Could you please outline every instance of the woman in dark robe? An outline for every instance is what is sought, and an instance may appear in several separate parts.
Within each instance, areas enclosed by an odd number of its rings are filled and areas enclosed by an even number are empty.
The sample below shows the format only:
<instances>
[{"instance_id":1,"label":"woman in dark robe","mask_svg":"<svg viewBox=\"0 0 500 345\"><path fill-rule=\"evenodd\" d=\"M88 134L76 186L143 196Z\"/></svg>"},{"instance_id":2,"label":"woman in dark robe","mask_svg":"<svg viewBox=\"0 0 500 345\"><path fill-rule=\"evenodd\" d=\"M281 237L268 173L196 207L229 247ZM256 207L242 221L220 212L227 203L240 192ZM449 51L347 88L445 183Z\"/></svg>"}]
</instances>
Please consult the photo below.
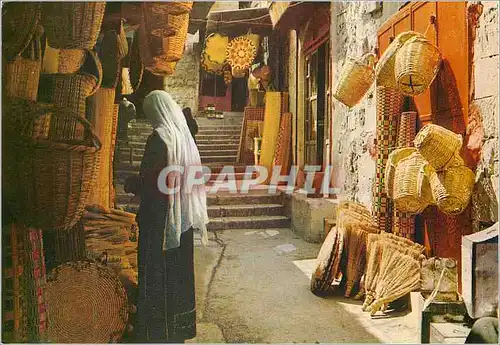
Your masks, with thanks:
<instances>
[{"instance_id":1,"label":"woman in dark robe","mask_svg":"<svg viewBox=\"0 0 500 345\"><path fill-rule=\"evenodd\" d=\"M187 107L182 110L186 119L187 124L191 134L196 144L196 136L198 132L198 125L196 121L193 117L191 108Z\"/></svg>"},{"instance_id":2,"label":"woman in dark robe","mask_svg":"<svg viewBox=\"0 0 500 345\"><path fill-rule=\"evenodd\" d=\"M139 227L138 268L138 288L136 337L139 342L172 343L183 343L185 339L190 339L196 336L196 321L193 253L193 229L200 229L203 244L207 242L206 227L207 219L205 185L194 186L190 192L180 187L183 183L178 175L169 174L163 181L166 188L178 189L177 193L166 195L160 191L158 185L160 172L167 166L201 166L199 153L191 136L181 109L166 91L153 91L145 98L143 108L154 129L147 142L140 172L140 190L141 202L137 219Z\"/></svg>"}]
</instances>

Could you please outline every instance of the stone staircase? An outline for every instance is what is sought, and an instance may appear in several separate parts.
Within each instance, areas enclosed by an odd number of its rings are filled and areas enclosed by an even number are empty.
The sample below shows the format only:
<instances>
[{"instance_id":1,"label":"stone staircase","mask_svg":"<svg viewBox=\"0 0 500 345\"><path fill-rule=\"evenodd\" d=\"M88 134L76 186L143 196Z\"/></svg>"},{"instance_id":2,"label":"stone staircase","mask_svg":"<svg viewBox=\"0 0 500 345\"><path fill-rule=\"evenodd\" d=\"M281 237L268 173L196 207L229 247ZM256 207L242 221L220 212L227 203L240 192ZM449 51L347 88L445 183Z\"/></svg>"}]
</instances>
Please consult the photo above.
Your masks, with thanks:
<instances>
[{"instance_id":1,"label":"stone staircase","mask_svg":"<svg viewBox=\"0 0 500 345\"><path fill-rule=\"evenodd\" d=\"M290 219L284 215L283 198L280 194L272 195L261 189L250 190L247 194L233 194L221 189L216 194L208 193L207 198L208 213L210 220L208 227L210 231L236 229L255 229L286 228L290 227ZM211 175L206 177L207 191L214 186L217 175L225 165L234 166L235 172L229 179L234 179L236 183L240 182L245 174L245 165L236 163L241 127L243 118L241 113L226 113L225 119L215 119L197 118L199 129L196 139L201 158L203 164L211 169ZM118 206L130 212L138 212L139 198L124 192L123 185L127 177L138 174L141 160L144 152L145 143L152 130L148 122L144 120L139 120L130 122L129 129L129 142L128 146L119 145L117 153L117 176L118 180L116 197Z\"/></svg>"}]
</instances>

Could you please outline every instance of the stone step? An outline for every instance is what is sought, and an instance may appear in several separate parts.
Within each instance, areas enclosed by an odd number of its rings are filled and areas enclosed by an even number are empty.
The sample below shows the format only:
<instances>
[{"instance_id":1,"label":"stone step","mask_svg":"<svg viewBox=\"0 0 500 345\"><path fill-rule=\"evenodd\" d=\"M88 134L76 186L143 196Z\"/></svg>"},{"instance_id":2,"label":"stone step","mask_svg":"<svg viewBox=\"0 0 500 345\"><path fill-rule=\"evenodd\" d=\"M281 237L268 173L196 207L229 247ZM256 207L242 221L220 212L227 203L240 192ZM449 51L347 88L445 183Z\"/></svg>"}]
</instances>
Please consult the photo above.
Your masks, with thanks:
<instances>
[{"instance_id":1,"label":"stone step","mask_svg":"<svg viewBox=\"0 0 500 345\"><path fill-rule=\"evenodd\" d=\"M128 145L129 145L130 148L135 149L140 149L144 150L146 143L146 141L129 141Z\"/></svg>"},{"instance_id":2,"label":"stone step","mask_svg":"<svg viewBox=\"0 0 500 345\"><path fill-rule=\"evenodd\" d=\"M223 150L238 150L239 145L239 141L238 143L234 143L223 145L217 145L213 143L203 144L197 142L197 146L199 151L216 150L222 149Z\"/></svg>"},{"instance_id":3,"label":"stone step","mask_svg":"<svg viewBox=\"0 0 500 345\"><path fill-rule=\"evenodd\" d=\"M199 153L201 157L210 156L237 156L237 149L233 150L217 149L213 150L199 150Z\"/></svg>"},{"instance_id":4,"label":"stone step","mask_svg":"<svg viewBox=\"0 0 500 345\"><path fill-rule=\"evenodd\" d=\"M201 162L204 163L236 163L237 157L236 155L233 155L229 156L202 156L201 158Z\"/></svg>"},{"instance_id":5,"label":"stone step","mask_svg":"<svg viewBox=\"0 0 500 345\"><path fill-rule=\"evenodd\" d=\"M247 174L244 172L240 173L235 173L231 175L228 176L227 180L234 180L239 181L244 179ZM208 185L213 185L213 184L216 180L218 176L218 174L213 172L209 175L205 173L207 184ZM252 177L253 179L256 175L255 171L251 174L248 174L248 178Z\"/></svg>"},{"instance_id":6,"label":"stone step","mask_svg":"<svg viewBox=\"0 0 500 345\"><path fill-rule=\"evenodd\" d=\"M198 134L197 132L197 137L201 135L216 135L220 134L229 135L235 135L240 136L241 134L241 129L229 129L222 128L218 129L199 129Z\"/></svg>"},{"instance_id":7,"label":"stone step","mask_svg":"<svg viewBox=\"0 0 500 345\"><path fill-rule=\"evenodd\" d=\"M198 140L198 138L196 142L198 147L201 145L210 145L215 146L224 147L232 145L239 145L239 139L220 139L202 140Z\"/></svg>"},{"instance_id":8,"label":"stone step","mask_svg":"<svg viewBox=\"0 0 500 345\"><path fill-rule=\"evenodd\" d=\"M239 140L240 136L240 134L232 134L218 133L214 133L212 134L197 134L196 137L197 143L198 141L213 140L221 139L232 140Z\"/></svg>"},{"instance_id":9,"label":"stone step","mask_svg":"<svg viewBox=\"0 0 500 345\"><path fill-rule=\"evenodd\" d=\"M134 203L138 204L140 199L141 198L137 197L133 194L129 193L123 193L116 193L115 198L115 202L118 204L127 204Z\"/></svg>"},{"instance_id":10,"label":"stone step","mask_svg":"<svg viewBox=\"0 0 500 345\"><path fill-rule=\"evenodd\" d=\"M208 207L208 214L210 218L225 217L237 217L260 216L278 216L283 214L283 206L280 204L250 204L246 205L213 205Z\"/></svg>"},{"instance_id":11,"label":"stone step","mask_svg":"<svg viewBox=\"0 0 500 345\"><path fill-rule=\"evenodd\" d=\"M236 205L261 204L282 204L282 198L281 194L270 194L260 191L256 192L251 192L247 194L240 194L242 193L234 194L227 193L207 194L207 206Z\"/></svg>"},{"instance_id":12,"label":"stone step","mask_svg":"<svg viewBox=\"0 0 500 345\"><path fill-rule=\"evenodd\" d=\"M236 217L212 218L208 224L206 228L210 231L224 230L245 229L257 229L280 228L288 228L290 225L290 218L283 216L251 216L247 217Z\"/></svg>"}]
</instances>

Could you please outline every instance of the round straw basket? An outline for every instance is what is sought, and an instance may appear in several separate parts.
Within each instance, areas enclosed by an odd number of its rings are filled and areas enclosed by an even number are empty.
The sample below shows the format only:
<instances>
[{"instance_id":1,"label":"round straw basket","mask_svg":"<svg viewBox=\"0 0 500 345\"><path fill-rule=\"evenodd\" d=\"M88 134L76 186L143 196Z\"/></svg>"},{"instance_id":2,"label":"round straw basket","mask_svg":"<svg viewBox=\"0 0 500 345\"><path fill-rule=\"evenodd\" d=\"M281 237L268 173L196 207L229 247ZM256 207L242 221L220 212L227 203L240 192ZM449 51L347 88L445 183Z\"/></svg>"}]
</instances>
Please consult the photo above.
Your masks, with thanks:
<instances>
[{"instance_id":1,"label":"round straw basket","mask_svg":"<svg viewBox=\"0 0 500 345\"><path fill-rule=\"evenodd\" d=\"M50 310L50 316L48 332L48 341L56 343L111 343L120 341L128 320L128 302L125 289L116 275L110 268L90 261L78 261L63 264L55 268L47 277L47 298Z\"/></svg>"},{"instance_id":2,"label":"round straw basket","mask_svg":"<svg viewBox=\"0 0 500 345\"><path fill-rule=\"evenodd\" d=\"M100 143L97 137L93 134L90 123L75 114L71 114L71 121L68 112L58 111L55 107L50 111L51 127L58 123L70 127L77 122L85 128L85 140L63 139L59 137L60 131L50 129L48 139L33 139L28 135L16 136L17 129L6 124L5 134L9 136L4 142L4 164L9 168L4 170L4 191L12 206L14 217L29 226L51 230L65 230L74 226L82 214L95 177L97 157L96 153L100 147ZM37 113L32 113L30 121L23 121L22 127L33 128L37 119L48 112L47 108Z\"/></svg>"},{"instance_id":3,"label":"round straw basket","mask_svg":"<svg viewBox=\"0 0 500 345\"><path fill-rule=\"evenodd\" d=\"M86 55L86 51L82 49L59 49L58 64L58 68L57 73L66 74L70 74L75 73L80 70L85 60Z\"/></svg>"},{"instance_id":4,"label":"round straw basket","mask_svg":"<svg viewBox=\"0 0 500 345\"><path fill-rule=\"evenodd\" d=\"M171 1L173 2L168 2L168 7L167 9L169 14L177 15L184 14L189 14L191 11L193 6L193 2L185 2Z\"/></svg>"},{"instance_id":5,"label":"round straw basket","mask_svg":"<svg viewBox=\"0 0 500 345\"><path fill-rule=\"evenodd\" d=\"M106 5L106 2L47 2L42 4L42 23L45 29L48 41L51 47L62 49L91 49L95 46L101 27Z\"/></svg>"},{"instance_id":6,"label":"round straw basket","mask_svg":"<svg viewBox=\"0 0 500 345\"><path fill-rule=\"evenodd\" d=\"M99 54L99 58L102 64L103 74L102 86L106 88L115 88L118 83L119 78L119 74L121 70L121 60L125 57L123 48L120 48L120 38L116 31L112 30L104 34L101 47Z\"/></svg>"},{"instance_id":7,"label":"round straw basket","mask_svg":"<svg viewBox=\"0 0 500 345\"><path fill-rule=\"evenodd\" d=\"M373 83L375 78L375 74L373 66L375 61L375 54L366 54L360 60L348 57L344 64L342 72L339 78L339 81L333 95L336 99L349 107L352 107L359 103L359 102L367 92Z\"/></svg>"},{"instance_id":8,"label":"round straw basket","mask_svg":"<svg viewBox=\"0 0 500 345\"><path fill-rule=\"evenodd\" d=\"M375 71L377 83L378 86L384 86L392 88L397 88L397 83L396 83L394 70L395 66L396 54L403 45L411 38L416 36L420 36L425 37L421 34L413 31L407 31L399 34L394 40L388 47L380 58L375 68Z\"/></svg>"},{"instance_id":9,"label":"round straw basket","mask_svg":"<svg viewBox=\"0 0 500 345\"><path fill-rule=\"evenodd\" d=\"M400 148L402 149L397 149L390 153L386 164L385 175L385 187L388 197L393 198L393 192L395 173L397 164L403 159L409 156L418 151L413 148Z\"/></svg>"},{"instance_id":10,"label":"round straw basket","mask_svg":"<svg viewBox=\"0 0 500 345\"><path fill-rule=\"evenodd\" d=\"M141 58L139 50L138 33L136 32L133 39L130 49L129 56L130 82L133 90L137 90L141 83L143 75L144 69L144 65Z\"/></svg>"},{"instance_id":11,"label":"round straw basket","mask_svg":"<svg viewBox=\"0 0 500 345\"><path fill-rule=\"evenodd\" d=\"M429 173L432 169L420 154L415 153L400 161L396 167L393 187L393 196L395 207L400 211L412 214L421 213L433 200L428 178Z\"/></svg>"},{"instance_id":12,"label":"round straw basket","mask_svg":"<svg viewBox=\"0 0 500 345\"><path fill-rule=\"evenodd\" d=\"M179 61L184 53L185 44L189 23L189 12L184 14L176 15L168 15L168 21L169 25L174 29L176 33L172 36L167 37L164 42L166 53L166 60L169 62Z\"/></svg>"},{"instance_id":13,"label":"round straw basket","mask_svg":"<svg viewBox=\"0 0 500 345\"><path fill-rule=\"evenodd\" d=\"M474 172L465 166L461 165L462 166L452 166L443 172L437 173L431 173L429 179L433 197L438 208L444 213L451 215L455 215L463 212L469 203L475 183L475 176Z\"/></svg>"},{"instance_id":14,"label":"round straw basket","mask_svg":"<svg viewBox=\"0 0 500 345\"><path fill-rule=\"evenodd\" d=\"M168 13L169 6L169 2L141 2L142 15L142 19L141 24L143 23L145 31L149 34L156 36L161 39L176 34L178 28L172 25L168 21L169 11Z\"/></svg>"},{"instance_id":15,"label":"round straw basket","mask_svg":"<svg viewBox=\"0 0 500 345\"><path fill-rule=\"evenodd\" d=\"M7 2L3 4L2 11L2 48L4 56L10 61L23 52L30 42L34 34L40 19L40 6L38 3L30 2Z\"/></svg>"},{"instance_id":16,"label":"round straw basket","mask_svg":"<svg viewBox=\"0 0 500 345\"><path fill-rule=\"evenodd\" d=\"M462 145L462 140L461 136L443 127L432 124L427 124L417 134L414 141L415 146L435 170L439 171L446 168L448 164L452 162L453 158L460 149Z\"/></svg>"},{"instance_id":17,"label":"round straw basket","mask_svg":"<svg viewBox=\"0 0 500 345\"><path fill-rule=\"evenodd\" d=\"M153 67L148 67L147 70L156 75L161 76L168 76L174 74L177 63L178 62L172 62L162 61L161 57L156 59L156 63Z\"/></svg>"},{"instance_id":18,"label":"round straw basket","mask_svg":"<svg viewBox=\"0 0 500 345\"><path fill-rule=\"evenodd\" d=\"M436 46L435 46L426 39L420 36L415 36L407 41L398 51L396 55L395 68L395 77L397 85L400 91L406 95L415 96L424 92L431 84L438 73L441 61L441 54Z\"/></svg>"}]
</instances>

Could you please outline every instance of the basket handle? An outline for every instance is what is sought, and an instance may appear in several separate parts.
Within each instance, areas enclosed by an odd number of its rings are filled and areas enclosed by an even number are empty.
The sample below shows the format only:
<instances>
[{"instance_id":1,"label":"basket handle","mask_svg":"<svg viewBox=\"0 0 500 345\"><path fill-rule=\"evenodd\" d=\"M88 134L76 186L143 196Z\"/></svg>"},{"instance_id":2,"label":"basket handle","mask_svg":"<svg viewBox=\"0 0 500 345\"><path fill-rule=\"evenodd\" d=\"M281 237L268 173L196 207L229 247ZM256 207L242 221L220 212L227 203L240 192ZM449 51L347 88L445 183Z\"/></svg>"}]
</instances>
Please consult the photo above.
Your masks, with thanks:
<instances>
[{"instance_id":1,"label":"basket handle","mask_svg":"<svg viewBox=\"0 0 500 345\"><path fill-rule=\"evenodd\" d=\"M95 133L92 125L89 121L70 110L62 107L51 104L47 104L40 107L33 115L34 119L38 118L50 111L52 116L58 117L61 114L56 110L64 110L64 114L70 114L70 117L75 118L84 128L86 135L82 142L88 146L94 146L98 151L102 145L99 138ZM24 130L28 129L28 128L33 122L27 121L24 126Z\"/></svg>"},{"instance_id":2,"label":"basket handle","mask_svg":"<svg viewBox=\"0 0 500 345\"><path fill-rule=\"evenodd\" d=\"M376 63L377 59L377 56L373 53L367 53L363 55L360 60L365 64L368 66L373 68Z\"/></svg>"}]
</instances>

